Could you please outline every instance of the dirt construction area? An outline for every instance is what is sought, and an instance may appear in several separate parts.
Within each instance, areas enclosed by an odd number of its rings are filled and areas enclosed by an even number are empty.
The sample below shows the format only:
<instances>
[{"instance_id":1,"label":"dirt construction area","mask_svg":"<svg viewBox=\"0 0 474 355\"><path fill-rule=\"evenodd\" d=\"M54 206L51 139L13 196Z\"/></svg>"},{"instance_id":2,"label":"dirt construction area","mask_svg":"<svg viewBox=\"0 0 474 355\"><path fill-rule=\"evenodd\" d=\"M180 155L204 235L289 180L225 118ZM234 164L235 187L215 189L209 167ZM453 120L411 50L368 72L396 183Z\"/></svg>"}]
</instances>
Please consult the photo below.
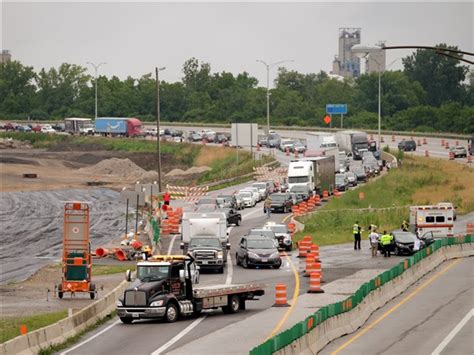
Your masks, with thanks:
<instances>
[{"instance_id":1,"label":"dirt construction area","mask_svg":"<svg viewBox=\"0 0 474 355\"><path fill-rule=\"evenodd\" d=\"M129 153L91 150L85 151L73 151L65 150L53 151L23 147L19 149L9 147L0 151L0 217L2 242L0 246L0 312L2 316L20 316L61 310L70 308L77 309L91 303L88 293L71 299L68 294L63 301L53 297L54 285L61 280L61 270L59 266L62 250L64 202L69 201L81 201L88 202L90 206L90 236L92 249L120 239L125 231L125 204L121 202L119 191L124 187L133 185L137 180L144 181L156 179L156 173L148 171L156 164L152 153ZM124 279L123 273L100 276L93 276L93 282L98 286L99 298ZM32 178L26 178L22 174L37 174ZM93 264L100 262L94 258ZM120 263L110 259L108 262Z\"/></svg>"}]
</instances>

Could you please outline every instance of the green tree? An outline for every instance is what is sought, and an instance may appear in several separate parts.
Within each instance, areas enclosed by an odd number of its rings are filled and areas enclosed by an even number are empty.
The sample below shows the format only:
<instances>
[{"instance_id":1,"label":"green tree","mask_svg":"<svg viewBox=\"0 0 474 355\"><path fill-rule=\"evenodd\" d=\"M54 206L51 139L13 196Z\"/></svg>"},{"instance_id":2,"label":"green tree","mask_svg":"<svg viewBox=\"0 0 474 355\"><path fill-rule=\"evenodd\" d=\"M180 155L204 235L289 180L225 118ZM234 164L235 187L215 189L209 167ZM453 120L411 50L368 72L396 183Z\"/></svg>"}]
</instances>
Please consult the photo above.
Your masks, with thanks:
<instances>
[{"instance_id":1,"label":"green tree","mask_svg":"<svg viewBox=\"0 0 474 355\"><path fill-rule=\"evenodd\" d=\"M440 106L442 103L450 101L461 101L465 94L465 87L463 83L466 77L468 71L468 67L460 64L459 60L439 54L432 50L419 49L413 54L403 59L405 72L410 79L414 81L418 81L426 92L426 104L436 106ZM440 43L437 47L447 48L457 50L457 46L449 46Z\"/></svg>"},{"instance_id":2,"label":"green tree","mask_svg":"<svg viewBox=\"0 0 474 355\"><path fill-rule=\"evenodd\" d=\"M9 62L0 63L0 113L4 115L9 115L14 114L19 115L23 114L26 116L30 113L33 108L33 103L35 95L36 89L34 82L36 75L31 67L24 66L19 61L13 61Z\"/></svg>"}]
</instances>

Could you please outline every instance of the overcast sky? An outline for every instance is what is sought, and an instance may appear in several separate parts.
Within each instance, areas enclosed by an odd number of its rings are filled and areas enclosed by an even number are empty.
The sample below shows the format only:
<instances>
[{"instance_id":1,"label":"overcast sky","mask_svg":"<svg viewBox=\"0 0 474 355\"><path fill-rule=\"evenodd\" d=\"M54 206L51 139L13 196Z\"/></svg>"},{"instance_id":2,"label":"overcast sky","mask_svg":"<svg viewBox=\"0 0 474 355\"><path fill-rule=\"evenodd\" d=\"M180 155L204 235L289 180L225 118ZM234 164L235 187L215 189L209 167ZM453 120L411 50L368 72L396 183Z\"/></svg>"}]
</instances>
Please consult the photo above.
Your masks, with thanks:
<instances>
[{"instance_id":1,"label":"overcast sky","mask_svg":"<svg viewBox=\"0 0 474 355\"><path fill-rule=\"evenodd\" d=\"M51 2L2 2L2 48L11 50L13 58L38 70L45 67L57 66L64 62L86 65L87 61L108 63L99 71L108 76L114 75L138 77L153 70L156 65L168 67L159 78L173 82L181 79L183 62L193 56L211 64L212 71L248 72L264 85L266 76L264 66L255 60L262 59L269 62L292 58L295 62L287 64L287 68L306 73L331 70L333 58L338 49L338 27L362 27L362 44L373 44L384 39L387 45L433 45L442 42L458 46L464 50L474 51L473 39L474 27L473 22L474 2L456 3L230 3L110 3ZM388 51L387 63L410 53L406 51ZM396 61L391 69L399 69L402 61ZM272 81L277 70L272 70Z\"/></svg>"}]
</instances>

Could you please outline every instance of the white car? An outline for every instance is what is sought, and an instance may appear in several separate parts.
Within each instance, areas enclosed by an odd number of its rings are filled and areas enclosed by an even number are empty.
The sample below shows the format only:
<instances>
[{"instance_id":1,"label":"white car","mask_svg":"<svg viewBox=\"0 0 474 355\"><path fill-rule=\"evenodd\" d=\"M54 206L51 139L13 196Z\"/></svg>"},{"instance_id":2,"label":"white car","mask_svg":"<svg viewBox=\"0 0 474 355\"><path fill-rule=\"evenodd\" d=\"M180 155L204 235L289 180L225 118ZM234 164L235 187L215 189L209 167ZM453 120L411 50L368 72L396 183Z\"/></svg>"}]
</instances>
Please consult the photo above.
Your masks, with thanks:
<instances>
[{"instance_id":1,"label":"white car","mask_svg":"<svg viewBox=\"0 0 474 355\"><path fill-rule=\"evenodd\" d=\"M41 132L44 133L56 133L56 131L50 126L44 126L41 128Z\"/></svg>"},{"instance_id":2,"label":"white car","mask_svg":"<svg viewBox=\"0 0 474 355\"><path fill-rule=\"evenodd\" d=\"M251 191L239 191L238 194L238 196L243 202L244 207L253 207L255 206L257 202L253 192Z\"/></svg>"},{"instance_id":3,"label":"white car","mask_svg":"<svg viewBox=\"0 0 474 355\"><path fill-rule=\"evenodd\" d=\"M292 240L291 233L290 233L286 224L278 224L274 222L268 222L264 225L263 229L265 229L272 230L278 243L278 247L284 249L288 251L292 251Z\"/></svg>"},{"instance_id":4,"label":"white car","mask_svg":"<svg viewBox=\"0 0 474 355\"><path fill-rule=\"evenodd\" d=\"M263 199L260 194L259 189L255 187L247 187L241 190L242 191L250 191L254 193L255 198L257 202L259 202Z\"/></svg>"},{"instance_id":5,"label":"white car","mask_svg":"<svg viewBox=\"0 0 474 355\"><path fill-rule=\"evenodd\" d=\"M255 182L257 183L253 183L252 186L253 187L257 188L260 195L260 200L262 200L266 198L269 192L268 191L268 186L266 182Z\"/></svg>"}]
</instances>

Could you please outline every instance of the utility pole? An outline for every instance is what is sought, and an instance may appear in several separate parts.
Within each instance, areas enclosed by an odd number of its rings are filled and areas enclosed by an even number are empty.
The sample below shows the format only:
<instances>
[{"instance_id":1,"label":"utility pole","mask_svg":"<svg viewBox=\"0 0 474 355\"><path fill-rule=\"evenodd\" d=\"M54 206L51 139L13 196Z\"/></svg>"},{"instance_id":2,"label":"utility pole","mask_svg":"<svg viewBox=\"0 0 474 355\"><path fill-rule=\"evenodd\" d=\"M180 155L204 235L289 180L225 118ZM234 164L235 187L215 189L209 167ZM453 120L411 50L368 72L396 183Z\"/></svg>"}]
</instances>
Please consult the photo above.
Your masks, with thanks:
<instances>
[{"instance_id":1,"label":"utility pole","mask_svg":"<svg viewBox=\"0 0 474 355\"><path fill-rule=\"evenodd\" d=\"M105 62L102 62L98 64L97 65L91 62L87 62L87 64L89 64L94 67L95 73L95 119L97 119L98 115L98 85L97 81L98 75L98 71L99 67L106 64Z\"/></svg>"},{"instance_id":2,"label":"utility pole","mask_svg":"<svg viewBox=\"0 0 474 355\"><path fill-rule=\"evenodd\" d=\"M267 135L269 134L270 128L270 97L269 78L270 69L275 66L286 62L294 62L294 60L284 60L268 64L265 61L261 60L257 60L257 62L259 62L263 64L266 68L267 74L267 88L266 97L267 103L266 101L267 107Z\"/></svg>"},{"instance_id":3,"label":"utility pole","mask_svg":"<svg viewBox=\"0 0 474 355\"><path fill-rule=\"evenodd\" d=\"M158 193L162 192L161 166L161 158L160 137L160 97L159 90L160 86L159 75L159 71L162 71L166 69L165 67L159 68L157 67L155 68L156 72L156 112L157 134L157 161L158 183Z\"/></svg>"}]
</instances>

